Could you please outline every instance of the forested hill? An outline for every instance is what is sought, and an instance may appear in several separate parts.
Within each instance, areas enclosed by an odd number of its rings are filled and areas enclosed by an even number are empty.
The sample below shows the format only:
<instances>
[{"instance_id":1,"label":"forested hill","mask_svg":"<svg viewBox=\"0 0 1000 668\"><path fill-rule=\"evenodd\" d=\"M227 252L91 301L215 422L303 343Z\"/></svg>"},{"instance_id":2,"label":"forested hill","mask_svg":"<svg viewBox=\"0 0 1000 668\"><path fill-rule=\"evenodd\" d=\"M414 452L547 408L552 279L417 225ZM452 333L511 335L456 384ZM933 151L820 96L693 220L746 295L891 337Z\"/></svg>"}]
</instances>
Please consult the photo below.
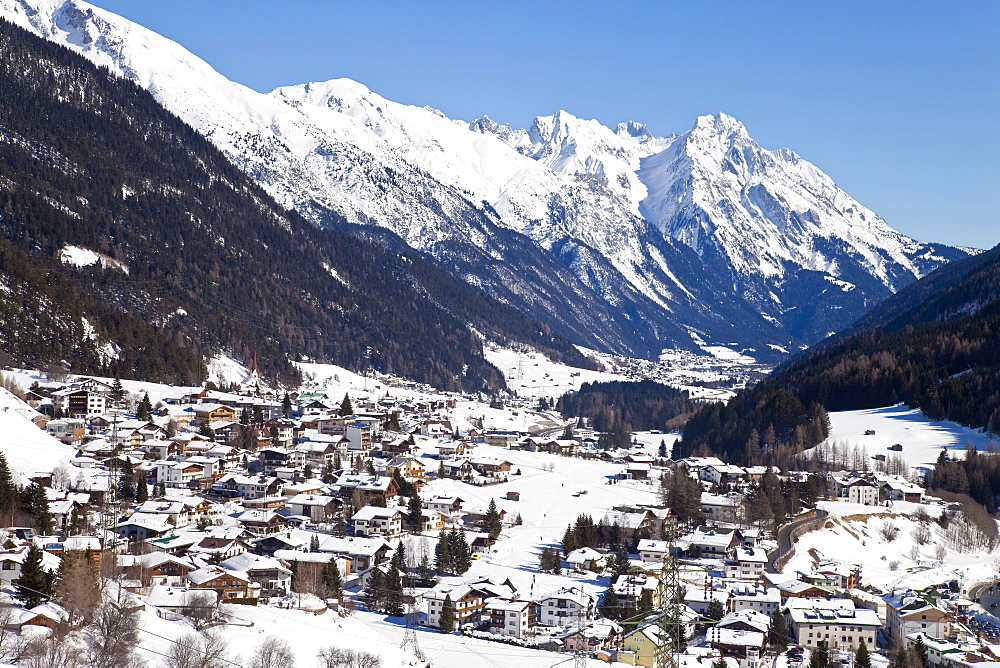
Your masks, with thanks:
<instances>
[{"instance_id":1,"label":"forested hill","mask_svg":"<svg viewBox=\"0 0 1000 668\"><path fill-rule=\"evenodd\" d=\"M686 424L681 451L689 453L705 449L727 455L734 461L772 457L812 445L825 436L823 409L833 411L879 407L901 402L922 410L930 419L950 419L971 427L985 427L1000 433L1000 246L991 250L947 266L899 292L861 319L848 334L837 336L790 360L754 388L742 392L725 405L715 404L700 411Z\"/></svg>"},{"instance_id":2,"label":"forested hill","mask_svg":"<svg viewBox=\"0 0 1000 668\"><path fill-rule=\"evenodd\" d=\"M477 293L405 246L391 251L341 230L319 230L296 214L285 211L200 135L164 109L145 90L64 49L0 20L0 333L0 347L11 361L29 364L68 362L75 371L189 383L204 379L204 358L222 350L247 361L256 352L264 373L287 378L295 373L287 358L304 355L358 368L368 345L374 349L372 367L453 390L502 386L502 376L483 357L481 340L469 325L493 339L523 341L565 360L579 362L582 356L566 341L551 336L534 319Z\"/></svg>"}]
</instances>

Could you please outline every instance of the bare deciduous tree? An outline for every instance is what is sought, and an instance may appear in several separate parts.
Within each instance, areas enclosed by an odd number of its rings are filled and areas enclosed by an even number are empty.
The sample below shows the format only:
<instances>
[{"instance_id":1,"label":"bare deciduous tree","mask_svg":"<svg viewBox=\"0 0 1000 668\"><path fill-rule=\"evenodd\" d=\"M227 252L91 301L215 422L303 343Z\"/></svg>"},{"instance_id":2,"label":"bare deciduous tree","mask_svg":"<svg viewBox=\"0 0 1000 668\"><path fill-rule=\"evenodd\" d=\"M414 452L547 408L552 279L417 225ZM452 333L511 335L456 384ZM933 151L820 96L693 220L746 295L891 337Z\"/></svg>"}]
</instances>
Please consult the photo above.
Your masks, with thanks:
<instances>
[{"instance_id":1,"label":"bare deciduous tree","mask_svg":"<svg viewBox=\"0 0 1000 668\"><path fill-rule=\"evenodd\" d=\"M318 653L321 668L382 668L382 658L369 652L335 647L327 647Z\"/></svg>"},{"instance_id":2,"label":"bare deciduous tree","mask_svg":"<svg viewBox=\"0 0 1000 668\"><path fill-rule=\"evenodd\" d=\"M879 535L887 542L893 542L897 537L900 530L895 524L888 520L885 520L880 526L878 530Z\"/></svg>"},{"instance_id":3,"label":"bare deciduous tree","mask_svg":"<svg viewBox=\"0 0 1000 668\"><path fill-rule=\"evenodd\" d=\"M27 668L82 668L89 664L79 646L64 639L53 636L36 638L28 642L24 647L17 661L17 665Z\"/></svg>"},{"instance_id":4,"label":"bare deciduous tree","mask_svg":"<svg viewBox=\"0 0 1000 668\"><path fill-rule=\"evenodd\" d=\"M227 646L221 636L209 631L203 634L189 633L182 636L173 643L166 661L167 668L221 668L230 665L227 656Z\"/></svg>"},{"instance_id":5,"label":"bare deciduous tree","mask_svg":"<svg viewBox=\"0 0 1000 668\"><path fill-rule=\"evenodd\" d=\"M134 653L133 649L138 641L139 609L129 607L126 601L113 601L107 600L98 607L93 617L93 621L85 630L87 665L93 668L119 668L144 664Z\"/></svg>"},{"instance_id":6,"label":"bare deciduous tree","mask_svg":"<svg viewBox=\"0 0 1000 668\"><path fill-rule=\"evenodd\" d=\"M203 592L194 592L189 595L185 606L180 609L180 613L190 621L196 630L201 631L225 623L225 616L214 593L207 590Z\"/></svg>"},{"instance_id":7,"label":"bare deciduous tree","mask_svg":"<svg viewBox=\"0 0 1000 668\"><path fill-rule=\"evenodd\" d=\"M288 642L275 636L268 636L255 651L250 662L250 668L294 668L295 664L294 654Z\"/></svg>"}]
</instances>

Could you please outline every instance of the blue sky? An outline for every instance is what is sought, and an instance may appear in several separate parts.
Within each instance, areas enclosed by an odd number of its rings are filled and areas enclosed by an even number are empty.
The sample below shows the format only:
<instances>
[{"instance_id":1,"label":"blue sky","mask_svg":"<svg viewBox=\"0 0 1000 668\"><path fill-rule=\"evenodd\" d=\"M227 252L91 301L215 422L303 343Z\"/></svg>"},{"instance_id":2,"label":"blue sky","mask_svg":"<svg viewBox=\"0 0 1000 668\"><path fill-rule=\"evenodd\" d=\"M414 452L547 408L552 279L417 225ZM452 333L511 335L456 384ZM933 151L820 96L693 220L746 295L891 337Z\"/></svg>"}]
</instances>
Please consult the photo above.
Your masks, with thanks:
<instances>
[{"instance_id":1,"label":"blue sky","mask_svg":"<svg viewBox=\"0 0 1000 668\"><path fill-rule=\"evenodd\" d=\"M789 147L827 172L845 190L903 232L919 239L986 248L1000 243L1000 39L1000 2L849 1L827 2L667 2L586 1L506 2L275 0L96 0L95 4L132 19L183 44L228 77L264 92L281 85L348 77L395 101L436 107L452 117L470 119L484 115L525 128L535 116L562 110L609 124L637 119L661 135L688 130L698 115L723 111L737 117L765 148Z\"/></svg>"}]
</instances>

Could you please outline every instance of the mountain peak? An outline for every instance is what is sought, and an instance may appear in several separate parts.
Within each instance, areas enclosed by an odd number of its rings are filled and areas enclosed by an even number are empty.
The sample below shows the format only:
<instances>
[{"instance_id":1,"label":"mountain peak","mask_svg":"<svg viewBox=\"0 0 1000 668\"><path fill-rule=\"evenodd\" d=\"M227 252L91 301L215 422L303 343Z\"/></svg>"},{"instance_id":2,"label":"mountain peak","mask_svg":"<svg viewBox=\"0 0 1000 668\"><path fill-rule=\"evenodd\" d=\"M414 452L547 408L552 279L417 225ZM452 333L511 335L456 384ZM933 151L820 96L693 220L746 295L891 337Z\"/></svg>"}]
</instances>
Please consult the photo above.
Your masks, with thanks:
<instances>
[{"instance_id":1,"label":"mountain peak","mask_svg":"<svg viewBox=\"0 0 1000 668\"><path fill-rule=\"evenodd\" d=\"M753 141L744 125L734 117L721 112L716 115L709 114L698 117L690 133L694 137L716 137L725 142L731 142L736 139Z\"/></svg>"},{"instance_id":2,"label":"mountain peak","mask_svg":"<svg viewBox=\"0 0 1000 668\"><path fill-rule=\"evenodd\" d=\"M622 123L618 123L616 130L616 134L620 136L628 136L640 139L652 138L652 135L648 128L645 124L630 120Z\"/></svg>"}]
</instances>

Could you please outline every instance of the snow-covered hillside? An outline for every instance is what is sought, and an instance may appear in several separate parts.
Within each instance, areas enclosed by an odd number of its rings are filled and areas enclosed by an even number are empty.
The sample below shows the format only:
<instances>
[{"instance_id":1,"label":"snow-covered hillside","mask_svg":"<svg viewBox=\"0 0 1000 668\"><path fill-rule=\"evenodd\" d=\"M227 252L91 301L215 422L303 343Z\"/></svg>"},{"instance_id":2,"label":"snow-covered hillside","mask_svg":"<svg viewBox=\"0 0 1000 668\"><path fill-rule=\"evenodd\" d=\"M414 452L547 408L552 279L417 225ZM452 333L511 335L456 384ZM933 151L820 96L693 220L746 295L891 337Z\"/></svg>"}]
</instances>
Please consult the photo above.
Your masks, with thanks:
<instances>
[{"instance_id":1,"label":"snow-covered hillside","mask_svg":"<svg viewBox=\"0 0 1000 668\"><path fill-rule=\"evenodd\" d=\"M912 409L902 404L892 406L881 408L830 413L831 433L825 444L842 448L861 448L871 457L879 454L900 457L909 467L925 471L932 469L942 449L947 450L949 457L962 458L969 444L979 450L985 450L991 443L998 445L989 434L948 421L933 421L917 409ZM901 448L899 452L890 451L890 447L898 444Z\"/></svg>"},{"instance_id":2,"label":"snow-covered hillside","mask_svg":"<svg viewBox=\"0 0 1000 668\"><path fill-rule=\"evenodd\" d=\"M695 348L694 335L710 344L735 345L761 358L802 343L811 343L848 324L878 300L965 251L920 243L900 234L838 187L827 175L786 148L771 152L758 146L739 122L724 114L699 117L690 132L656 138L639 122L622 123L614 129L563 111L536 118L528 131L483 118L469 122L452 119L431 108L398 104L347 78L283 87L264 95L227 79L181 46L123 18L79 0L0 0L0 15L137 82L217 146L283 204L322 225L346 222L387 227L413 246L426 251L462 279L546 321L556 331L601 349L651 356L666 347Z\"/></svg>"},{"instance_id":3,"label":"snow-covered hillside","mask_svg":"<svg viewBox=\"0 0 1000 668\"><path fill-rule=\"evenodd\" d=\"M75 449L58 441L33 423L32 418L38 415L36 411L5 389L0 388L0 448L9 466L20 478L22 483L39 474L48 474L61 465L65 465L75 454Z\"/></svg>"}]
</instances>

